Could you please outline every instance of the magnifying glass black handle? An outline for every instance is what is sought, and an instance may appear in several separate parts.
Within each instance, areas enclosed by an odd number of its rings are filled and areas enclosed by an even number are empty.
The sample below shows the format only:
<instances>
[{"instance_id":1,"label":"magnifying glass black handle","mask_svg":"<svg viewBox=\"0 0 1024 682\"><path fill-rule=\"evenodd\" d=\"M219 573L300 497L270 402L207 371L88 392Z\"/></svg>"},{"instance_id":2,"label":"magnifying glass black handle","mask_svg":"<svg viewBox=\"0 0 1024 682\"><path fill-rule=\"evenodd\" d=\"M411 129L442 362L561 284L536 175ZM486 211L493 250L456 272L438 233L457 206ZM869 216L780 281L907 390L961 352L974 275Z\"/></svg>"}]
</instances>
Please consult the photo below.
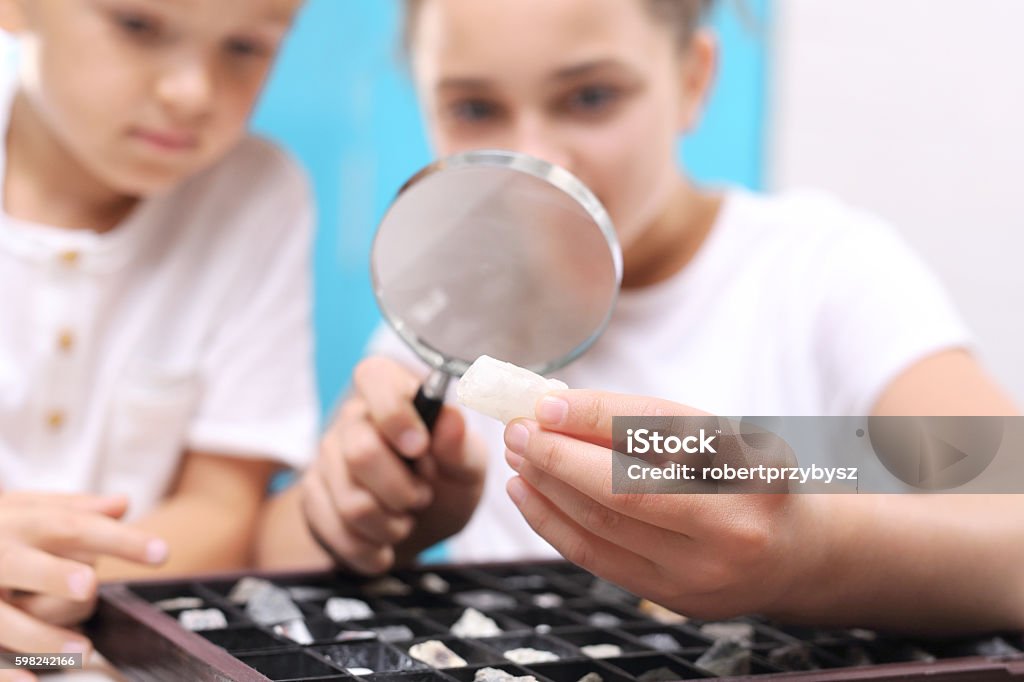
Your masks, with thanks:
<instances>
[{"instance_id":1,"label":"magnifying glass black handle","mask_svg":"<svg viewBox=\"0 0 1024 682\"><path fill-rule=\"evenodd\" d=\"M440 413L444 403L443 398L438 398L430 397L425 389L426 384L421 385L414 398L413 402L416 410L429 432L432 432Z\"/></svg>"},{"instance_id":2,"label":"magnifying glass black handle","mask_svg":"<svg viewBox=\"0 0 1024 682\"><path fill-rule=\"evenodd\" d=\"M444 403L444 399L450 380L450 375L440 370L434 370L420 386L413 400L414 407L427 428L428 432L432 432L439 416ZM410 468L414 467L415 460L403 457L403 459Z\"/></svg>"}]
</instances>

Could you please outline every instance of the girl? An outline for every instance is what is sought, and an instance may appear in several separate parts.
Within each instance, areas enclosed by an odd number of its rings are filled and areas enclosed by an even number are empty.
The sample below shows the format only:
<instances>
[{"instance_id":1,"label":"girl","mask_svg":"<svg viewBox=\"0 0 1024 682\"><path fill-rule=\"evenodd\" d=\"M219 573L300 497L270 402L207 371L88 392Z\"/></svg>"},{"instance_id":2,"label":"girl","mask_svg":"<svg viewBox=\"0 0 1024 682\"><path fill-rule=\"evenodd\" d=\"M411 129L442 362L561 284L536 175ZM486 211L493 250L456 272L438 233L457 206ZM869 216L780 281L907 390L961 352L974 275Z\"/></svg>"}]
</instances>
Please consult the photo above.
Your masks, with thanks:
<instances>
[{"instance_id":1,"label":"girl","mask_svg":"<svg viewBox=\"0 0 1024 682\"><path fill-rule=\"evenodd\" d=\"M90 642L64 627L90 612L98 578L152 572L125 559L173 572L241 567L247 563L253 523L275 461L303 465L316 435L306 269L310 216L305 180L289 160L268 144L246 136L246 122L301 0L166 3L159 0L1 0L0 23L21 42L20 69L0 86L2 213L0 220L0 635L0 648L32 652L87 651Z\"/></svg>"},{"instance_id":2,"label":"girl","mask_svg":"<svg viewBox=\"0 0 1024 682\"><path fill-rule=\"evenodd\" d=\"M449 545L456 560L505 559L559 553L590 570L676 610L704 618L755 611L793 620L944 630L1024 626L1023 544L994 541L1019 534L1020 503L1008 496L997 502L965 496L938 504L938 498L820 495L612 496L606 466L611 415L693 414L693 407L723 415L1011 414L1014 408L967 350L971 338L934 278L886 224L824 196L803 193L770 198L735 189L715 191L693 185L676 161L676 138L695 127L715 69L715 39L699 25L706 3L696 0L414 0L407 5L407 34L415 79L435 147L440 156L472 148L507 148L529 153L569 168L595 191L613 217L624 252L623 292L610 326L593 348L557 376L569 384L655 398L582 391L553 395L538 404L537 418L501 426L447 407L431 436L416 417L411 401L420 376L393 334L378 334L371 357L355 371L353 395L342 406L300 491L311 529L336 557L364 572L382 571L460 528ZM405 469L395 452L421 460L417 476ZM509 482L502 442L515 475Z\"/></svg>"}]
</instances>

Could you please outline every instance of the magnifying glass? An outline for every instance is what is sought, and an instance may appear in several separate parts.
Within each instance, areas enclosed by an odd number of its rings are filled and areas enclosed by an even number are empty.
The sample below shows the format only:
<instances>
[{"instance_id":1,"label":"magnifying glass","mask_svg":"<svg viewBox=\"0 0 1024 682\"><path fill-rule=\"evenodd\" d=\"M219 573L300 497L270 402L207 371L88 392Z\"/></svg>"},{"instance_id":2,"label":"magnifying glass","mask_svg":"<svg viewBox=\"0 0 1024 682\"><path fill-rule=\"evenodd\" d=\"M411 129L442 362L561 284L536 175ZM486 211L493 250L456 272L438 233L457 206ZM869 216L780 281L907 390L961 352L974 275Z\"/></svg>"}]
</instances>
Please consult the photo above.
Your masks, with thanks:
<instances>
[{"instance_id":1,"label":"magnifying glass","mask_svg":"<svg viewBox=\"0 0 1024 682\"><path fill-rule=\"evenodd\" d=\"M413 401L429 430L438 417L450 378L461 376L480 355L487 355L546 375L577 358L600 336L610 319L622 278L622 255L611 220L597 197L569 171L539 159L511 151L470 151L437 161L417 173L403 186L380 223L372 246L371 271L374 293L383 316L401 338L432 370Z\"/></svg>"}]
</instances>

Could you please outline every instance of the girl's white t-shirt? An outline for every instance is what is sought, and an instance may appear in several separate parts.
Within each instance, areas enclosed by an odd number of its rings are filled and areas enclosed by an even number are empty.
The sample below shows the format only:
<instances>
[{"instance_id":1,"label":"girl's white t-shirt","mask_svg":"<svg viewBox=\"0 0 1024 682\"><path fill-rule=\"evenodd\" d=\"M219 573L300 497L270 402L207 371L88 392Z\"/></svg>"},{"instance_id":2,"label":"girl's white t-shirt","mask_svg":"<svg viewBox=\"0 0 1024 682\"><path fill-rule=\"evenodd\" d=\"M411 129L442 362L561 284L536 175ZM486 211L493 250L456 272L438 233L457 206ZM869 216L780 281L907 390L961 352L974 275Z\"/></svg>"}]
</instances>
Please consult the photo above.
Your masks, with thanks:
<instances>
[{"instance_id":1,"label":"girl's white t-shirt","mask_svg":"<svg viewBox=\"0 0 1024 682\"><path fill-rule=\"evenodd\" d=\"M972 346L972 338L937 279L888 224L819 193L795 192L772 197L731 189L710 235L687 268L656 286L622 292L608 328L591 349L571 365L553 374L573 388L590 388L664 398L724 416L867 415L885 388L909 366L943 349ZM468 425L490 444L490 461L484 497L467 527L448 542L452 559L461 561L496 560L552 556L555 550L529 528L507 495L504 486L513 473L504 460L503 425L476 413L467 413ZM391 330L380 329L371 343L371 351L418 363Z\"/></svg>"},{"instance_id":2,"label":"girl's white t-shirt","mask_svg":"<svg viewBox=\"0 0 1024 682\"><path fill-rule=\"evenodd\" d=\"M285 155L267 142L248 137L214 166L164 195L146 200L119 226L105 234L28 224L0 213L0 489L128 494L132 518L151 510L170 489L185 451L277 460L292 467L304 467L316 452L318 410L313 373L309 255L312 226L311 202L305 177ZM2 102L0 130L6 131L11 87ZM0 178L2 182L3 148L0 144Z\"/></svg>"}]
</instances>

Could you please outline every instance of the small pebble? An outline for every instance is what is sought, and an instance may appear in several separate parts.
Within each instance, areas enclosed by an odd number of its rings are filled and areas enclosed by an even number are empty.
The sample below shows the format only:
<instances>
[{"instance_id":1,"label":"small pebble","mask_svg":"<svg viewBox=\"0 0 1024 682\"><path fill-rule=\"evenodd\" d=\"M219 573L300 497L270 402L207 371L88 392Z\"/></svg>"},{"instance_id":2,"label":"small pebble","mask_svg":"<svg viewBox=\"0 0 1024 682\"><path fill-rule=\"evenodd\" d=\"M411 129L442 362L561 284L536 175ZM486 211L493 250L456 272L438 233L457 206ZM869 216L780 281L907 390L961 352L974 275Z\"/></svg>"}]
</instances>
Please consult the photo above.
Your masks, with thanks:
<instances>
[{"instance_id":1,"label":"small pebble","mask_svg":"<svg viewBox=\"0 0 1024 682\"><path fill-rule=\"evenodd\" d=\"M303 620L297 619L277 624L273 626L274 633L282 636L301 645L308 645L313 643L314 639L307 626Z\"/></svg>"},{"instance_id":2,"label":"small pebble","mask_svg":"<svg viewBox=\"0 0 1024 682\"><path fill-rule=\"evenodd\" d=\"M429 640L410 647L409 652L412 657L436 668L448 668L465 667L467 662L443 643L437 640Z\"/></svg>"},{"instance_id":3,"label":"small pebble","mask_svg":"<svg viewBox=\"0 0 1024 682\"><path fill-rule=\"evenodd\" d=\"M346 669L348 673L357 676L361 676L370 675L374 673L373 669L361 667L353 667Z\"/></svg>"},{"instance_id":4,"label":"small pebble","mask_svg":"<svg viewBox=\"0 0 1024 682\"><path fill-rule=\"evenodd\" d=\"M516 663L523 664L528 664L544 662L556 661L561 658L553 652L526 647L522 647L503 652L504 657Z\"/></svg>"},{"instance_id":5,"label":"small pebble","mask_svg":"<svg viewBox=\"0 0 1024 682\"><path fill-rule=\"evenodd\" d=\"M490 637L499 635L503 632L494 620L474 608L467 608L450 629L453 634L459 637L470 638Z\"/></svg>"},{"instance_id":6,"label":"small pebble","mask_svg":"<svg viewBox=\"0 0 1024 682\"><path fill-rule=\"evenodd\" d=\"M378 633L372 630L342 630L334 636L334 641L346 641L369 640L374 640L379 638Z\"/></svg>"},{"instance_id":7,"label":"small pebble","mask_svg":"<svg viewBox=\"0 0 1024 682\"><path fill-rule=\"evenodd\" d=\"M453 598L458 604L467 607L471 607L481 611L506 609L510 609L516 606L516 602L514 598L508 595L491 590L472 590L455 594Z\"/></svg>"},{"instance_id":8,"label":"small pebble","mask_svg":"<svg viewBox=\"0 0 1024 682\"><path fill-rule=\"evenodd\" d=\"M673 651L681 648L679 642L671 635L667 633L649 633L651 634L642 635L638 638L652 649L660 651Z\"/></svg>"},{"instance_id":9,"label":"small pebble","mask_svg":"<svg viewBox=\"0 0 1024 682\"><path fill-rule=\"evenodd\" d=\"M325 602L324 611L326 616L335 622L340 622L370 618L375 614L367 603L357 599L338 597L332 597Z\"/></svg>"},{"instance_id":10,"label":"small pebble","mask_svg":"<svg viewBox=\"0 0 1024 682\"><path fill-rule=\"evenodd\" d=\"M593 612L588 618L588 623L594 627L604 628L615 627L621 624L622 620L618 617L612 614L605 612Z\"/></svg>"},{"instance_id":11,"label":"small pebble","mask_svg":"<svg viewBox=\"0 0 1024 682\"><path fill-rule=\"evenodd\" d=\"M591 597L601 600L614 602L622 604L635 604L637 600L636 596L616 585L600 578L595 578L588 591Z\"/></svg>"},{"instance_id":12,"label":"small pebble","mask_svg":"<svg viewBox=\"0 0 1024 682\"><path fill-rule=\"evenodd\" d=\"M243 604L247 603L255 592L272 584L268 581L263 579L247 576L239 580L228 594L228 600L236 604Z\"/></svg>"},{"instance_id":13,"label":"small pebble","mask_svg":"<svg viewBox=\"0 0 1024 682\"><path fill-rule=\"evenodd\" d=\"M613 658L621 656L623 652L620 646L604 643L600 644L589 645L581 647L581 651L588 657L597 659L602 658Z\"/></svg>"},{"instance_id":14,"label":"small pebble","mask_svg":"<svg viewBox=\"0 0 1024 682\"><path fill-rule=\"evenodd\" d=\"M204 606L204 601L198 597L185 596L161 600L153 603L153 606L164 611L169 611L187 609L198 609Z\"/></svg>"},{"instance_id":15,"label":"small pebble","mask_svg":"<svg viewBox=\"0 0 1024 682\"><path fill-rule=\"evenodd\" d=\"M247 593L246 612L252 620L261 625L270 625L303 618L302 612L292 599L287 591L268 582L264 581Z\"/></svg>"},{"instance_id":16,"label":"small pebble","mask_svg":"<svg viewBox=\"0 0 1024 682\"><path fill-rule=\"evenodd\" d=\"M680 679L680 674L675 672L667 667L658 667L644 672L637 676L638 682L670 682Z\"/></svg>"},{"instance_id":17,"label":"small pebble","mask_svg":"<svg viewBox=\"0 0 1024 682\"><path fill-rule=\"evenodd\" d=\"M223 612L214 608L209 609L195 609L183 611L178 615L178 620L181 626L186 629L192 631L201 631L227 628L227 620Z\"/></svg>"},{"instance_id":18,"label":"small pebble","mask_svg":"<svg viewBox=\"0 0 1024 682\"><path fill-rule=\"evenodd\" d=\"M535 595L532 600L535 606L542 608L556 608L562 605L564 602L563 598L558 594L549 592Z\"/></svg>"},{"instance_id":19,"label":"small pebble","mask_svg":"<svg viewBox=\"0 0 1024 682\"><path fill-rule=\"evenodd\" d=\"M577 682L604 682L602 677L599 673L595 672L589 672L578 680Z\"/></svg>"},{"instance_id":20,"label":"small pebble","mask_svg":"<svg viewBox=\"0 0 1024 682\"><path fill-rule=\"evenodd\" d=\"M767 656L769 662L787 671L801 671L818 669L820 667L814 662L809 646L802 642L795 642L772 649Z\"/></svg>"},{"instance_id":21,"label":"small pebble","mask_svg":"<svg viewBox=\"0 0 1024 682\"><path fill-rule=\"evenodd\" d=\"M323 587L305 586L291 586L286 588L290 596L293 600L301 602L326 600L334 594L332 590Z\"/></svg>"},{"instance_id":22,"label":"small pebble","mask_svg":"<svg viewBox=\"0 0 1024 682\"><path fill-rule=\"evenodd\" d=\"M450 589L450 584L436 573L426 573L420 577L420 586L427 592L435 594L442 594L447 593Z\"/></svg>"},{"instance_id":23,"label":"small pebble","mask_svg":"<svg viewBox=\"0 0 1024 682\"><path fill-rule=\"evenodd\" d=\"M738 642L742 644L749 645L753 643L755 633L753 625L748 623L736 622L724 622L720 623L709 623L700 627L700 633L715 640L730 640Z\"/></svg>"},{"instance_id":24,"label":"small pebble","mask_svg":"<svg viewBox=\"0 0 1024 682\"><path fill-rule=\"evenodd\" d=\"M702 656L695 661L695 665L712 674L725 677L739 675L745 675L750 674L751 652L735 640L729 639L720 639L715 642Z\"/></svg>"},{"instance_id":25,"label":"small pebble","mask_svg":"<svg viewBox=\"0 0 1024 682\"><path fill-rule=\"evenodd\" d=\"M412 593L412 588L408 585L400 580L392 576L384 576L373 581L363 586L362 592L370 596L405 596Z\"/></svg>"},{"instance_id":26,"label":"small pebble","mask_svg":"<svg viewBox=\"0 0 1024 682\"><path fill-rule=\"evenodd\" d=\"M548 624L539 624L534 627L534 631L540 634L546 634L551 632L552 626Z\"/></svg>"},{"instance_id":27,"label":"small pebble","mask_svg":"<svg viewBox=\"0 0 1024 682\"><path fill-rule=\"evenodd\" d=\"M394 642L414 639L415 635L411 628L405 625L397 624L372 628L372 632L376 633L379 639L386 642Z\"/></svg>"},{"instance_id":28,"label":"small pebble","mask_svg":"<svg viewBox=\"0 0 1024 682\"><path fill-rule=\"evenodd\" d=\"M474 676L474 682L538 682L536 677L531 675L515 676L502 669L488 667L477 670Z\"/></svg>"}]
</instances>

